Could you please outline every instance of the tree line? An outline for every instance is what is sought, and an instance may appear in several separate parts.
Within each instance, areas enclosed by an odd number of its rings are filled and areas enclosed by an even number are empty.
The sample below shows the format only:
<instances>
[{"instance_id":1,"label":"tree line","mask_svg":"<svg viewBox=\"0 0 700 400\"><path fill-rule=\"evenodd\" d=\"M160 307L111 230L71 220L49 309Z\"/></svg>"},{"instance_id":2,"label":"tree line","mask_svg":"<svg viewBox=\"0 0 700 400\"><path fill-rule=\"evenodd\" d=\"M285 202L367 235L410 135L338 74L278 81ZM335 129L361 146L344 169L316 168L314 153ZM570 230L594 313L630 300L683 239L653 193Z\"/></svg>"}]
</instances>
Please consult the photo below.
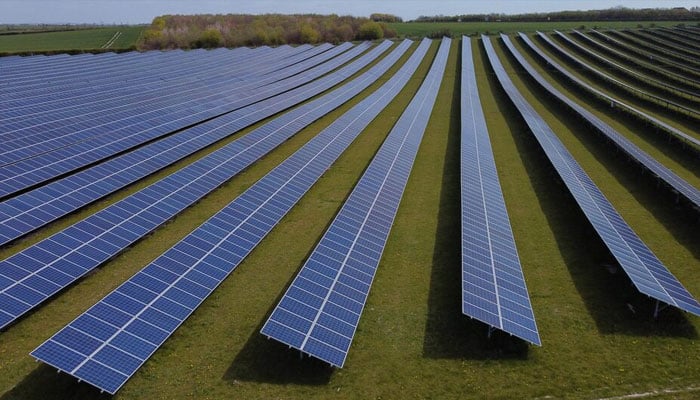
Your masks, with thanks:
<instances>
[{"instance_id":1,"label":"tree line","mask_svg":"<svg viewBox=\"0 0 700 400\"><path fill-rule=\"evenodd\" d=\"M567 11L543 13L531 13L510 15L504 14L467 14L451 16L420 16L414 21L425 22L471 22L494 21L525 22L564 21L658 21L664 20L679 21L700 21L700 7L694 7L687 9L682 7L674 8L657 8L635 9L618 6L610 9L581 11Z\"/></svg>"},{"instance_id":2,"label":"tree line","mask_svg":"<svg viewBox=\"0 0 700 400\"><path fill-rule=\"evenodd\" d=\"M139 47L145 50L155 49L232 47L293 44L326 42L333 43L355 40L373 40L396 36L396 32L384 22L366 18L332 15L284 15L278 14L256 15L229 14L225 15L167 15L154 18L149 28L145 31Z\"/></svg>"}]
</instances>

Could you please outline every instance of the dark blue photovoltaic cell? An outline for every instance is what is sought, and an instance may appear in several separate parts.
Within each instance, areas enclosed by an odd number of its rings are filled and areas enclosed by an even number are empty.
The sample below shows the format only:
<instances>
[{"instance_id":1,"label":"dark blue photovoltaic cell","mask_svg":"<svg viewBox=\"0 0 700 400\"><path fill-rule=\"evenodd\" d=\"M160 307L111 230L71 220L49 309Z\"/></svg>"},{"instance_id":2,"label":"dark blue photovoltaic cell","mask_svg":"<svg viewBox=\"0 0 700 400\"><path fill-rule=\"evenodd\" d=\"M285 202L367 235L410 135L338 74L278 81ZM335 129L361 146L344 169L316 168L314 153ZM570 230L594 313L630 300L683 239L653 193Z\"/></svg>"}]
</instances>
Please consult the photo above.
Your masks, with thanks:
<instances>
[{"instance_id":1,"label":"dark blue photovoltaic cell","mask_svg":"<svg viewBox=\"0 0 700 400\"><path fill-rule=\"evenodd\" d=\"M660 163L633 143L579 104L565 96L555 88L538 73L523 57L517 50L506 35L500 36L512 54L529 74L544 88L554 96L588 121L615 144L618 148L635 160L650 172L654 174L696 206L700 208L700 191ZM559 71L566 74L568 78L596 93L597 91L564 70L560 65L546 55L542 54L550 65ZM521 38L532 48L536 48L526 35L521 34Z\"/></svg>"},{"instance_id":2,"label":"dark blue photovoltaic cell","mask_svg":"<svg viewBox=\"0 0 700 400\"><path fill-rule=\"evenodd\" d=\"M508 216L490 143L489 135L479 96L470 38L462 37L461 108L461 187L462 239L462 313L537 345L541 343Z\"/></svg>"},{"instance_id":3,"label":"dark blue photovoltaic cell","mask_svg":"<svg viewBox=\"0 0 700 400\"><path fill-rule=\"evenodd\" d=\"M364 129L401 89L417 66L428 46L423 45L421 54L410 59L419 61L406 65L381 88L344 114L286 160L207 221L103 299L32 352L33 356L105 391L115 393L138 368L239 264L290 210ZM410 43L405 40L398 48L359 78L368 81L364 88L381 77L407 49ZM134 286L149 290L145 298L134 298ZM105 322L115 327L111 335L103 339L98 337L105 332ZM121 351L116 358L102 353L109 346ZM66 341L64 337L82 336L90 336L88 341L76 340ZM56 343L61 343L66 347L57 348ZM95 318L83 320L86 315Z\"/></svg>"},{"instance_id":4,"label":"dark blue photovoltaic cell","mask_svg":"<svg viewBox=\"0 0 700 400\"><path fill-rule=\"evenodd\" d=\"M349 86L345 86L278 118L182 169L44 240L0 262L0 276L4 275L9 279L0 282L0 299L7 294L12 300L6 308L0 300L0 328L6 326L32 308L38 305L67 284L71 283L170 219L276 147L304 127L354 96L371 83L376 77L364 74L362 79L353 80ZM287 107L305 100L340 82L368 64L391 46L391 42L385 42L351 64L313 84L311 90L285 93L285 100ZM35 275L41 276L50 269L56 269L66 274L67 283L42 296L14 296L8 292L29 287ZM6 270L17 271L13 276L6 276Z\"/></svg>"},{"instance_id":5,"label":"dark blue photovoltaic cell","mask_svg":"<svg viewBox=\"0 0 700 400\"><path fill-rule=\"evenodd\" d=\"M700 147L700 140L697 139L677 129L654 117L628 105L602 92L596 90L591 87L591 90L597 95L602 96L613 103L616 106L620 106L626 109L661 128L682 140ZM587 71L597 75L607 80L628 88L629 90L636 91L639 89L631 87L596 69L570 53L553 41L545 33L537 32L538 36L558 52L578 65ZM542 56L544 53L534 46L530 46ZM565 73L568 77L573 75ZM588 84L584 87L590 87Z\"/></svg>"},{"instance_id":6,"label":"dark blue photovoltaic cell","mask_svg":"<svg viewBox=\"0 0 700 400\"><path fill-rule=\"evenodd\" d=\"M510 79L497 56L488 36L483 35L482 39L491 64L501 85L525 120L536 139L580 208L607 247L638 290L652 298L696 315L700 315L700 304L682 285L650 250L623 219L560 141L551 129L519 92Z\"/></svg>"},{"instance_id":7,"label":"dark blue photovoltaic cell","mask_svg":"<svg viewBox=\"0 0 700 400\"><path fill-rule=\"evenodd\" d=\"M45 153L0 168L0 197L7 196L114 155L160 137L171 132L188 127L214 117L223 116L248 105L259 102L302 85L309 76L317 77L327 73L339 66L338 62L342 59L342 55L312 69L277 82L275 75L265 78L271 85L260 87L258 83L250 83L229 92L224 97L210 103L203 102L192 105L182 106L175 116L169 115L158 115L155 119L148 122L137 122L137 129L125 127L125 132L115 131L87 140L81 141L74 145Z\"/></svg>"},{"instance_id":8,"label":"dark blue photovoltaic cell","mask_svg":"<svg viewBox=\"0 0 700 400\"><path fill-rule=\"evenodd\" d=\"M335 366L342 367L346 358L398 207L442 80L451 42L449 38L444 38L429 72L420 88L396 124L326 232L263 327L261 333Z\"/></svg>"},{"instance_id":9,"label":"dark blue photovoltaic cell","mask_svg":"<svg viewBox=\"0 0 700 400\"><path fill-rule=\"evenodd\" d=\"M240 109L182 131L92 167L17 196L0 203L0 245L7 243L75 210L132 183L252 124L294 105L307 98L307 93L316 93L321 86L327 88L338 82L339 77L307 83L315 78L347 61L368 47L364 43L324 64L323 69L315 68L306 73L297 74L294 78L298 84L307 84L284 94L286 85L278 89L276 96ZM305 69L326 58L313 59L301 63L292 69ZM336 50L327 51L324 56L334 56L348 46L339 46Z\"/></svg>"}]
</instances>

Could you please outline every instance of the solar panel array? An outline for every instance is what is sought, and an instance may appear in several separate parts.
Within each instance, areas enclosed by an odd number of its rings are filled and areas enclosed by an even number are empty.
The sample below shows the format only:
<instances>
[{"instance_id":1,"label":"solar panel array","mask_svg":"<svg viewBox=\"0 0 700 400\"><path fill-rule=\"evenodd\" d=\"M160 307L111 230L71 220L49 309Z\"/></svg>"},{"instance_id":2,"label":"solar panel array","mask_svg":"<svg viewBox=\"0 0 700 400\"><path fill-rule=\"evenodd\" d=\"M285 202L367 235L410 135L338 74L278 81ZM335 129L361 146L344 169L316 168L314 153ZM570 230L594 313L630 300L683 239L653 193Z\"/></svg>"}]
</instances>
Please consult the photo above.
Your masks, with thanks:
<instances>
[{"instance_id":1,"label":"solar panel array","mask_svg":"<svg viewBox=\"0 0 700 400\"><path fill-rule=\"evenodd\" d=\"M634 37L637 35L643 35L642 32L631 35L629 30L617 30L609 32L617 38L614 38L607 34L605 35L609 41L617 43L624 48L642 55L649 59L660 58L665 62L676 65L683 70L695 72L700 72L700 63L697 58L677 52L675 48L666 44L660 46L654 43L654 37Z\"/></svg>"},{"instance_id":2,"label":"solar panel array","mask_svg":"<svg viewBox=\"0 0 700 400\"><path fill-rule=\"evenodd\" d=\"M576 112L610 140L620 149L683 196L695 206L700 208L700 191L656 160L599 118L585 108L563 94L555 88L532 67L517 50L506 35L500 36L513 56L536 81L551 94ZM548 58L547 62L559 71L563 73L571 80L597 94L604 96L604 94L594 89L565 70L555 61ZM526 35L521 35L524 41L533 46Z\"/></svg>"},{"instance_id":3,"label":"solar panel array","mask_svg":"<svg viewBox=\"0 0 700 400\"><path fill-rule=\"evenodd\" d=\"M305 85L295 89L187 129L90 168L12 198L0 203L0 244L7 243L81 207L124 187L254 123L301 102L340 82L348 74L359 69L359 63L337 75L332 75L309 83L321 70L311 75L300 75L295 78ZM328 62L336 66L347 61L366 49L369 44L362 44ZM390 42L385 42L376 48L370 55L376 55L390 46Z\"/></svg>"},{"instance_id":4,"label":"solar panel array","mask_svg":"<svg viewBox=\"0 0 700 400\"><path fill-rule=\"evenodd\" d=\"M169 336L234 269L321 176L398 91L380 89L347 112L299 150L194 231L32 352L36 358L110 393L115 393ZM423 55L417 53L396 75L402 78L390 80L400 89L417 66ZM367 72L368 76L378 79L385 67ZM424 52L429 42L424 42L420 48Z\"/></svg>"},{"instance_id":5,"label":"solar panel array","mask_svg":"<svg viewBox=\"0 0 700 400\"><path fill-rule=\"evenodd\" d=\"M508 216L497 172L488 132L478 91L470 38L462 37L461 97L461 231L462 253L462 313L537 345L541 343Z\"/></svg>"},{"instance_id":6,"label":"solar panel array","mask_svg":"<svg viewBox=\"0 0 700 400\"><path fill-rule=\"evenodd\" d=\"M658 101L670 107L692 114L700 114L698 111L675 102L671 101L666 98L645 91L621 81L599 71L596 74L615 84L633 92ZM609 61L586 47L573 40L561 32L555 31L555 34L569 44L580 51L604 62L609 64ZM588 65L588 69L597 71L598 70Z\"/></svg>"},{"instance_id":7,"label":"solar panel array","mask_svg":"<svg viewBox=\"0 0 700 400\"><path fill-rule=\"evenodd\" d=\"M261 333L335 366L342 367L346 358L397 210L443 76L451 42L449 38L444 38L429 72L420 88L401 116L330 226L262 328Z\"/></svg>"},{"instance_id":8,"label":"solar panel array","mask_svg":"<svg viewBox=\"0 0 700 400\"><path fill-rule=\"evenodd\" d=\"M329 45L321 45L309 51L292 53L286 52L273 52L274 58L268 57L253 58L228 67L230 74L215 81L179 83L180 74L173 77L178 85L165 88L159 87L131 95L111 95L105 102L92 99L86 104L83 98L68 110L52 105L44 114L33 112L29 115L20 115L13 126L29 120L25 127L4 131L4 143L0 152L0 166L37 156L61 148L65 151L75 148L80 142L89 141L103 135L129 132L147 127L152 120L170 118L177 119L181 113L195 106L212 106L234 93L245 95L247 90L252 90L269 85L278 80L294 75L302 70L323 62L352 47L348 42L328 51ZM277 68L280 64L285 65L283 69ZM128 85L129 92L134 89ZM220 69L227 69L224 64ZM31 106L30 111L36 110Z\"/></svg>"},{"instance_id":9,"label":"solar panel array","mask_svg":"<svg viewBox=\"0 0 700 400\"><path fill-rule=\"evenodd\" d=\"M626 67L616 62L602 56L598 55L598 59L602 61L627 75L662 88L671 89L671 91L679 92L691 96L698 96L698 93L687 86L672 85L663 80L655 78L643 73L638 72L637 70ZM600 42L592 37L577 30L572 30L573 34L591 44L605 51L621 56L620 51L612 48ZM641 63L637 60L633 60L636 64L651 67L646 63ZM675 76L676 80L680 80L682 85L685 79L679 76ZM670 77L672 74L667 72L666 75ZM652 65L651 69L655 69ZM629 57L627 60L631 60ZM608 36L603 36L607 38Z\"/></svg>"},{"instance_id":10,"label":"solar panel array","mask_svg":"<svg viewBox=\"0 0 700 400\"><path fill-rule=\"evenodd\" d=\"M628 42L631 38L627 36L623 36L619 33L615 36L629 40L625 42L611 35L596 31L596 35L606 40L606 42L613 43L624 49L628 52L636 55L640 59L647 60L652 64L661 67L665 73L675 76L688 82L698 85L698 70L690 67L690 65L672 55L668 51L664 52L650 52L638 46L639 42ZM676 42L671 42L664 39L666 42L665 46L669 49L677 50L681 48ZM644 38L647 40L657 40L662 37L662 33L657 29L653 36L649 35ZM670 54L670 57L665 57ZM639 34L642 34L640 30Z\"/></svg>"},{"instance_id":11,"label":"solar panel array","mask_svg":"<svg viewBox=\"0 0 700 400\"><path fill-rule=\"evenodd\" d=\"M700 140L699 140L660 120L612 97L604 93L594 89L589 85L585 86L591 88L598 95L603 97L612 102L617 106L621 106L655 125L659 126L676 137L684 141L700 147ZM582 60L570 53L553 41L545 34L541 32L537 32L538 36L550 46L556 50L561 54L586 70L601 77L606 80L610 81L627 88L632 91L637 91L639 90L622 82L594 68ZM530 47L549 62L550 58L538 48L532 45ZM566 73L567 77L573 76L571 73Z\"/></svg>"},{"instance_id":12,"label":"solar panel array","mask_svg":"<svg viewBox=\"0 0 700 400\"><path fill-rule=\"evenodd\" d=\"M488 36L481 36L490 62L501 85L524 119L546 155L580 208L606 246L639 291L659 301L700 316L700 304L683 286L641 240L619 214L556 136L551 129L519 92L510 79L497 56Z\"/></svg>"},{"instance_id":13,"label":"solar panel array","mask_svg":"<svg viewBox=\"0 0 700 400\"><path fill-rule=\"evenodd\" d=\"M232 143L149 186L34 245L0 262L0 328L9 324L59 291L159 226L247 167L295 133L313 121L354 96L362 87L370 84L377 76L367 75L350 86L351 90L341 90L308 104L294 113L267 124L239 140ZM348 77L347 73L361 69L392 45L386 42L349 66L328 77L330 81L338 82ZM319 93L325 87L321 84L316 91L305 93L297 102Z\"/></svg>"},{"instance_id":14,"label":"solar panel array","mask_svg":"<svg viewBox=\"0 0 700 400\"><path fill-rule=\"evenodd\" d=\"M14 163L0 168L0 197L7 196L114 155L150 141L169 133L225 114L300 86L311 77L317 77L327 73L338 67L339 58L337 57L330 61L317 66L312 69L262 88L251 87L239 88L228 93L224 98L212 103L204 103L181 107L175 116L169 115L159 115L137 130L127 130L123 133L113 132L80 142L73 146L62 148ZM268 77L274 81L275 76Z\"/></svg>"}]
</instances>

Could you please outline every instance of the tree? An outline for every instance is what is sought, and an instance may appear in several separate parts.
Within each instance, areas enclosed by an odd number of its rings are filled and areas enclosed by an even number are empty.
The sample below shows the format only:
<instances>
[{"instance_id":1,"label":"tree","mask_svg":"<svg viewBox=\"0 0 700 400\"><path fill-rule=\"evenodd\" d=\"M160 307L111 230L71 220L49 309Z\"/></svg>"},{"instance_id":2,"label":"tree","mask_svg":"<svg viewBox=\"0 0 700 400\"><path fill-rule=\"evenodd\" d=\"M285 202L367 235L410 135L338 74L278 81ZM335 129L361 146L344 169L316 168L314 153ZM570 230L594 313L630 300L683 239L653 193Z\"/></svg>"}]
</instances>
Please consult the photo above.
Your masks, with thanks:
<instances>
[{"instance_id":1,"label":"tree","mask_svg":"<svg viewBox=\"0 0 700 400\"><path fill-rule=\"evenodd\" d=\"M223 36L219 30L215 28L209 28L204 30L195 43L193 47L204 48L213 48L221 46L223 42Z\"/></svg>"},{"instance_id":2,"label":"tree","mask_svg":"<svg viewBox=\"0 0 700 400\"><path fill-rule=\"evenodd\" d=\"M321 37L320 33L309 24L303 24L300 29L300 39L302 43L318 43Z\"/></svg>"},{"instance_id":3,"label":"tree","mask_svg":"<svg viewBox=\"0 0 700 400\"><path fill-rule=\"evenodd\" d=\"M384 35L383 29L379 23L373 21L369 21L364 23L359 27L359 31L357 37L361 40L372 40L383 39Z\"/></svg>"}]
</instances>

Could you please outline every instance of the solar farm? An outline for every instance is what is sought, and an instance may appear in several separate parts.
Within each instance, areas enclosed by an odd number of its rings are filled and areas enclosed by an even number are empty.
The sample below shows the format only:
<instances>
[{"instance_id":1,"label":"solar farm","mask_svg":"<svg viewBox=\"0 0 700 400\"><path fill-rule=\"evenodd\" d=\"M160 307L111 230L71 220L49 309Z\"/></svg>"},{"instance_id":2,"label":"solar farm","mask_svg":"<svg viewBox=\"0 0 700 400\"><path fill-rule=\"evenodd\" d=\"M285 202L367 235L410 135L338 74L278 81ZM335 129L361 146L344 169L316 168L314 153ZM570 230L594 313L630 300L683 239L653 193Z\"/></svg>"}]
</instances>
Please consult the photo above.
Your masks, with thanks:
<instances>
[{"instance_id":1,"label":"solar farm","mask_svg":"<svg viewBox=\"0 0 700 400\"><path fill-rule=\"evenodd\" d=\"M303 398L697 398L700 394L700 65L700 28L663 27L654 29L578 30L453 38L186 51L182 50L0 58L0 399Z\"/></svg>"}]
</instances>

